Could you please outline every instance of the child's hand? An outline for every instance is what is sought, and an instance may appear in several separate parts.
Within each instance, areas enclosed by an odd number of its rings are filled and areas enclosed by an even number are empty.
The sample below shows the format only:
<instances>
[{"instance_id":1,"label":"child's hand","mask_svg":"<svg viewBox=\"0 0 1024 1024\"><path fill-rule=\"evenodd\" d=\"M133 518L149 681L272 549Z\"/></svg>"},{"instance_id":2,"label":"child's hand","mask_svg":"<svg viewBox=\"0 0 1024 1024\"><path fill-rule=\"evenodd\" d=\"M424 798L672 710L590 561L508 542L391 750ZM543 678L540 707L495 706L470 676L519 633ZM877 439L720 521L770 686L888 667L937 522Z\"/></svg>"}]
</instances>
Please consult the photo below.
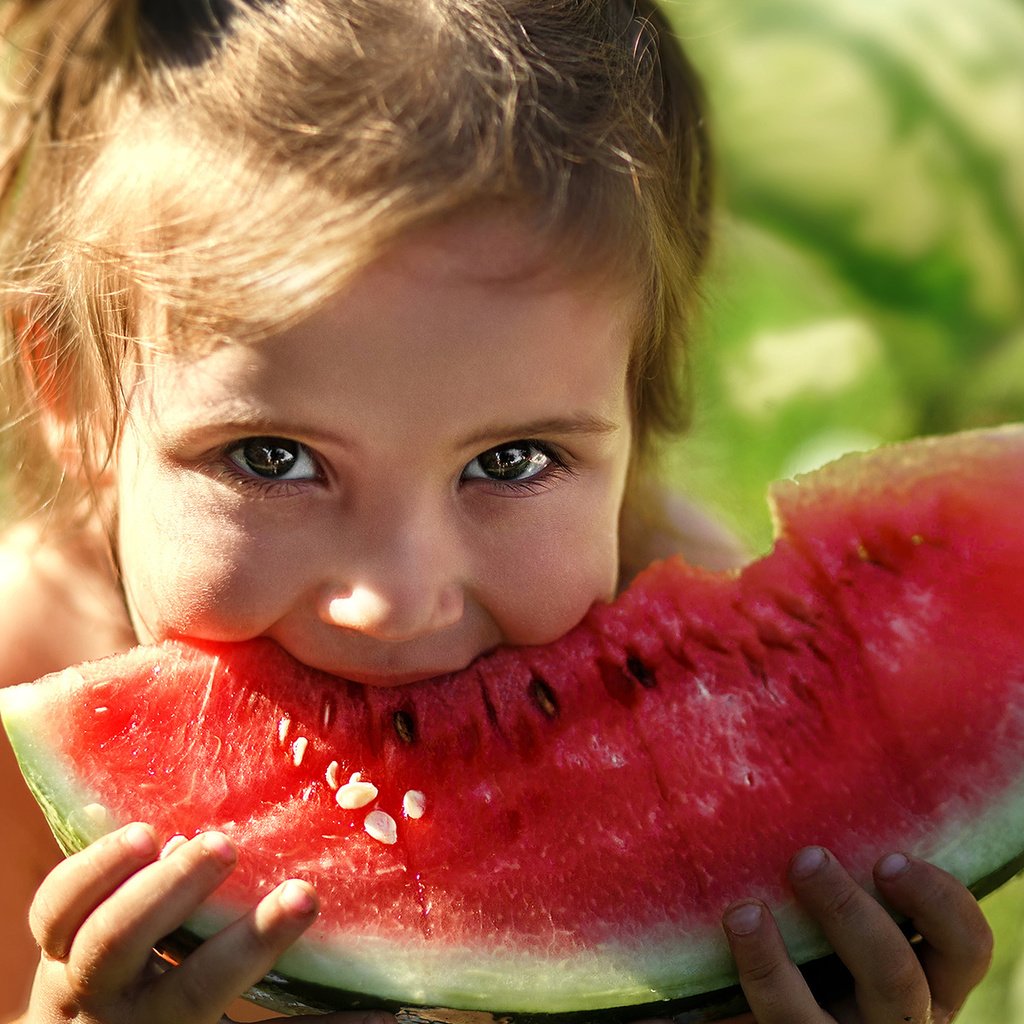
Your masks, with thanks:
<instances>
[{"instance_id":1,"label":"child's hand","mask_svg":"<svg viewBox=\"0 0 1024 1024\"><path fill-rule=\"evenodd\" d=\"M161 852L150 827L135 823L109 835L58 865L42 883L31 906L31 927L42 952L25 1024L52 1024L73 1019L79 1024L219 1024L227 1007L270 969L276 958L313 922L318 908L311 886L296 880L284 882L241 918L201 945L179 967L161 972L153 966L151 947L182 924L233 870L237 854L227 837L209 832L186 842L182 837ZM354 1014L315 1018L320 1024L387 1019L385 1015Z\"/></svg>"},{"instance_id":2,"label":"child's hand","mask_svg":"<svg viewBox=\"0 0 1024 1024\"><path fill-rule=\"evenodd\" d=\"M735 1019L763 1024L890 1024L946 1024L988 970L992 949L992 933L973 895L952 876L924 862L890 854L875 866L875 881L882 898L895 910L910 918L923 940L913 947L880 904L852 880L835 858L815 846L798 853L790 865L790 881L800 903L819 924L854 979L854 993L827 1011L818 1006L788 955L773 920L761 904L747 900L733 905L725 915L725 929L753 1015Z\"/></svg>"}]
</instances>

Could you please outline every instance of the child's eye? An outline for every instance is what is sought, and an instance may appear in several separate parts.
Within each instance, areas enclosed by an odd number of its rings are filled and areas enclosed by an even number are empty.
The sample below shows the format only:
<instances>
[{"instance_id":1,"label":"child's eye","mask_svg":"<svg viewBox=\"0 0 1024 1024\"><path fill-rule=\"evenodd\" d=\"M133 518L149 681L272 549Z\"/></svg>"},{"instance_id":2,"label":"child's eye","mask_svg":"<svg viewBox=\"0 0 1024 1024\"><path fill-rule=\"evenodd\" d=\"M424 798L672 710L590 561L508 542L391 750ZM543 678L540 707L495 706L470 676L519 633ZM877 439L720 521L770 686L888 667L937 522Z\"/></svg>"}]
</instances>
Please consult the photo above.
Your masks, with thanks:
<instances>
[{"instance_id":1,"label":"child's eye","mask_svg":"<svg viewBox=\"0 0 1024 1024\"><path fill-rule=\"evenodd\" d=\"M270 436L246 438L227 451L227 457L235 466L247 474L267 480L296 481L317 479L320 474L316 463L306 447L300 443L286 438Z\"/></svg>"},{"instance_id":2,"label":"child's eye","mask_svg":"<svg viewBox=\"0 0 1024 1024\"><path fill-rule=\"evenodd\" d=\"M462 479L482 479L503 483L518 483L532 479L552 467L561 465L561 461L547 446L531 441L516 441L491 448L479 455L466 465L462 472Z\"/></svg>"}]
</instances>

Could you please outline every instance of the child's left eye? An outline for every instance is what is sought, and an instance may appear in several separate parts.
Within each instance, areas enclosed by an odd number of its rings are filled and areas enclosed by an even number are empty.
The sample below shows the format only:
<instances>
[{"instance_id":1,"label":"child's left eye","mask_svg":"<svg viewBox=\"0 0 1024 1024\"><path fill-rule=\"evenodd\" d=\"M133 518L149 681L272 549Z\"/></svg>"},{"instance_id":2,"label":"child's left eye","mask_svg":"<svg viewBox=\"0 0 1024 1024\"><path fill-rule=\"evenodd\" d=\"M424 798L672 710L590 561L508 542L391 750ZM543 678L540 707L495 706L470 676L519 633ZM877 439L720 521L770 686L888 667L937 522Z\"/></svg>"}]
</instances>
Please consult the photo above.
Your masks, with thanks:
<instances>
[{"instance_id":1,"label":"child's left eye","mask_svg":"<svg viewBox=\"0 0 1024 1024\"><path fill-rule=\"evenodd\" d=\"M547 446L531 441L516 441L491 448L479 455L466 465L462 472L462 479L483 479L501 483L518 483L532 479L551 467L560 465L561 461Z\"/></svg>"},{"instance_id":2,"label":"child's left eye","mask_svg":"<svg viewBox=\"0 0 1024 1024\"><path fill-rule=\"evenodd\" d=\"M313 480L319 477L319 470L312 456L305 446L293 440L274 436L258 436L244 439L227 451L227 457L236 467L248 475L267 480L292 481Z\"/></svg>"}]
</instances>

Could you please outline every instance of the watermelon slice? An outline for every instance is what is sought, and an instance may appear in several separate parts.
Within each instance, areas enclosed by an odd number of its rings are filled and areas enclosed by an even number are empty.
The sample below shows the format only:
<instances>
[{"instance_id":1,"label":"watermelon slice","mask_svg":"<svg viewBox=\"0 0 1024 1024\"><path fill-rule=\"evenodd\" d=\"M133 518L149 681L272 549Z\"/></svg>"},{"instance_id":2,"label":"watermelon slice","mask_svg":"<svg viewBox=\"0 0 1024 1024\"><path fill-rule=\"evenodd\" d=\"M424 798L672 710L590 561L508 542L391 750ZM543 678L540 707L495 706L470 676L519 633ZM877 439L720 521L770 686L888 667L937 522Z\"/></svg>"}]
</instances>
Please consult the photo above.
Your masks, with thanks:
<instances>
[{"instance_id":1,"label":"watermelon slice","mask_svg":"<svg viewBox=\"0 0 1024 1024\"><path fill-rule=\"evenodd\" d=\"M983 894L1019 868L1024 837L1024 426L910 443L841 461L773 492L780 534L771 554L736 574L710 574L672 560L649 568L615 603L595 608L578 628L548 647L497 650L456 675L393 689L370 689L302 667L271 643L146 647L2 692L0 710L24 772L64 849L74 851L129 819L149 820L166 835L221 828L241 850L236 874L176 939L178 953L221 926L286 876L306 876L321 893L323 915L253 995L278 1009L401 1006L410 1020L491 1019L428 1009L440 1007L505 1014L510 1020L617 1009L620 1020L674 1012L691 1021L735 1011L734 975L718 919L733 898L757 895L775 907L795 959L806 962L829 953L824 940L795 907L783 879L788 858L805 843L824 844L865 882L878 855L899 848L933 860Z\"/></svg>"}]
</instances>

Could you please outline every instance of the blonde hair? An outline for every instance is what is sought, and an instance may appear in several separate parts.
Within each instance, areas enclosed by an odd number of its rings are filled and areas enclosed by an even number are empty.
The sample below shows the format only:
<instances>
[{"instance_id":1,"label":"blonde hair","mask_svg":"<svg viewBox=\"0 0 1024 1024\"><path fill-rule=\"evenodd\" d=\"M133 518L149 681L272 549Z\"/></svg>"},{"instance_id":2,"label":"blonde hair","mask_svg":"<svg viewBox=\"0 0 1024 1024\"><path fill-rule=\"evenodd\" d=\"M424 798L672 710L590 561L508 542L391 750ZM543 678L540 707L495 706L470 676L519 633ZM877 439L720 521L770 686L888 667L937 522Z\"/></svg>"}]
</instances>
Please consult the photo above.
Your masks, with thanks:
<instances>
[{"instance_id":1,"label":"blonde hair","mask_svg":"<svg viewBox=\"0 0 1024 1024\"><path fill-rule=\"evenodd\" d=\"M0 18L4 50L0 62L0 295L7 452L24 511L61 497L66 508L81 504L115 443L123 410L119 387L136 346L159 336L180 344L271 333L316 309L352 273L402 234L488 203L511 208L530 221L567 268L596 264L639 281L644 298L631 370L637 452L685 421L681 363L707 243L710 169L699 84L652 0L105 0L6 0ZM76 447L87 455L85 477L60 483L60 462L41 434L39 411L48 403L66 409Z\"/></svg>"}]
</instances>

